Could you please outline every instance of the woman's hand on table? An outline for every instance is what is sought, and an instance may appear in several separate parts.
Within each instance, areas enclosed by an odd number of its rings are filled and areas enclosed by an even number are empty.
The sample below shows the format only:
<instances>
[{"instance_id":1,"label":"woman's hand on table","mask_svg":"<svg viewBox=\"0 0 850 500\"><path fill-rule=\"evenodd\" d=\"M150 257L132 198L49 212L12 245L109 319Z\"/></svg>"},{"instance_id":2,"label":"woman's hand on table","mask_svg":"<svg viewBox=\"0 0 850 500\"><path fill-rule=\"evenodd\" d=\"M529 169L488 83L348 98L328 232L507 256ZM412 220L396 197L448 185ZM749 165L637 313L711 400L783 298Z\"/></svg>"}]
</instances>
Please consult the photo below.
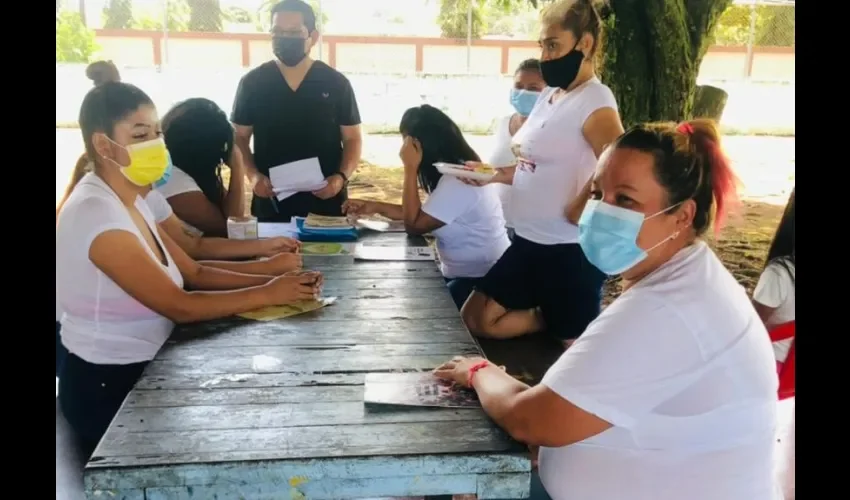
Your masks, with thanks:
<instances>
[{"instance_id":1,"label":"woman's hand on table","mask_svg":"<svg viewBox=\"0 0 850 500\"><path fill-rule=\"evenodd\" d=\"M471 368L485 359L477 356L472 357L456 356L449 361L436 368L433 372L436 377L441 379L453 382L464 387L470 387L469 382L469 372ZM505 370L504 366L499 366L500 369Z\"/></svg>"},{"instance_id":2,"label":"woman's hand on table","mask_svg":"<svg viewBox=\"0 0 850 500\"><path fill-rule=\"evenodd\" d=\"M323 280L320 272L310 271L301 271L303 272L288 273L273 279L265 286L268 292L269 305L281 305L306 300L314 300L319 297Z\"/></svg>"},{"instance_id":3,"label":"woman's hand on table","mask_svg":"<svg viewBox=\"0 0 850 500\"><path fill-rule=\"evenodd\" d=\"M257 256L264 257L272 257L283 252L292 253L296 253L300 252L301 246L301 242L293 238L281 237L275 237L271 238L259 240L261 253Z\"/></svg>"},{"instance_id":4,"label":"woman's hand on table","mask_svg":"<svg viewBox=\"0 0 850 500\"><path fill-rule=\"evenodd\" d=\"M301 270L303 266L303 259L301 254L297 253L280 253L264 260L268 270L267 274L274 276L278 276L295 271Z\"/></svg>"},{"instance_id":5,"label":"woman's hand on table","mask_svg":"<svg viewBox=\"0 0 850 500\"><path fill-rule=\"evenodd\" d=\"M376 214L378 211L377 203L373 201L356 199L349 199L342 205L342 212L347 216L366 216Z\"/></svg>"}]
</instances>

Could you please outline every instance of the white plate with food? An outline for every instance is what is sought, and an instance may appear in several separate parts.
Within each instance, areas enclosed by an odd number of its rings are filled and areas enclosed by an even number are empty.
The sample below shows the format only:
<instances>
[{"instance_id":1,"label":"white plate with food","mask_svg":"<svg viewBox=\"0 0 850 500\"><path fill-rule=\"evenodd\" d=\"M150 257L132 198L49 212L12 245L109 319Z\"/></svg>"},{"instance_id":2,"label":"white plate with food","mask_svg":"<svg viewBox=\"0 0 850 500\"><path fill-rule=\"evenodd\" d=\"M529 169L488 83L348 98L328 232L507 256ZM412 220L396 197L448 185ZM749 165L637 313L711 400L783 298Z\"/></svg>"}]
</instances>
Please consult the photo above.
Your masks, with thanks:
<instances>
[{"instance_id":1,"label":"white plate with food","mask_svg":"<svg viewBox=\"0 0 850 500\"><path fill-rule=\"evenodd\" d=\"M483 182L491 180L498 171L494 168L483 164L473 169L466 168L464 165L440 162L432 163L441 174L470 179Z\"/></svg>"}]
</instances>

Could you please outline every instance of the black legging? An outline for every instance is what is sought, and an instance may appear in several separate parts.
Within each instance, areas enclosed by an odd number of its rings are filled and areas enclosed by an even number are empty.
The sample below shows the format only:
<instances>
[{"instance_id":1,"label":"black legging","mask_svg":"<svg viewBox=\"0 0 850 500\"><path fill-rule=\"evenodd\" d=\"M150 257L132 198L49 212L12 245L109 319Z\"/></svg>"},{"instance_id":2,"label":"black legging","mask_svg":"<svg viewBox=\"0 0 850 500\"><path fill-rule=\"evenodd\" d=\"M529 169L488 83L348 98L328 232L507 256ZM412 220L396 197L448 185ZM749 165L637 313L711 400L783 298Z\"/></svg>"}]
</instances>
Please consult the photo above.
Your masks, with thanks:
<instances>
[{"instance_id":1,"label":"black legging","mask_svg":"<svg viewBox=\"0 0 850 500\"><path fill-rule=\"evenodd\" d=\"M147 362L136 363L124 365L100 365L87 362L73 353L68 353L60 368L59 379L59 401L62 412L79 440L84 453L89 457L92 453L125 399L145 368Z\"/></svg>"}]
</instances>

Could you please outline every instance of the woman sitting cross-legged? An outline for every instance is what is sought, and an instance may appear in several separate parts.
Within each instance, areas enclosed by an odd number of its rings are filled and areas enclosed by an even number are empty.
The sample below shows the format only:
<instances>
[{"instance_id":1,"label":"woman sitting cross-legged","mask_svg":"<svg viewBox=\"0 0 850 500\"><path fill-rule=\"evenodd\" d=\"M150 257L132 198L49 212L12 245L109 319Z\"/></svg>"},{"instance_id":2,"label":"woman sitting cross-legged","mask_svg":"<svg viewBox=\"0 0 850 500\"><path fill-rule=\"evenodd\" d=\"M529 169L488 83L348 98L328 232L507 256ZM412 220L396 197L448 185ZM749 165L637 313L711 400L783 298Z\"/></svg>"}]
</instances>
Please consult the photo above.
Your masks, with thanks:
<instances>
[{"instance_id":1,"label":"woman sitting cross-legged","mask_svg":"<svg viewBox=\"0 0 850 500\"><path fill-rule=\"evenodd\" d=\"M375 201L351 199L342 206L346 214L357 215L379 214L390 219L404 221L407 233L418 235L430 233L435 237L442 271L456 305L461 308L479 279L485 275L510 244L505 226L498 194L494 186L479 188L466 185L454 177L440 174L432 163L439 162L462 164L466 161L481 161L466 141L458 126L443 112L428 104L406 110L399 125L403 143L400 154L404 167L403 199L401 205ZM420 200L419 187L429 194L424 206Z\"/></svg>"},{"instance_id":2,"label":"woman sitting cross-legged","mask_svg":"<svg viewBox=\"0 0 850 500\"><path fill-rule=\"evenodd\" d=\"M61 338L69 352L60 372L59 395L60 408L87 453L93 450L148 362L152 360L169 336L174 324L214 319L257 309L317 297L321 284L321 274L313 273L277 277L240 273L196 263L163 231L159 230L143 197L168 169L168 157L155 108L150 98L135 86L111 81L91 90L82 101L79 122L88 157L94 161L94 172L85 175L72 191L58 214L56 232L56 305L63 311Z\"/></svg>"},{"instance_id":3,"label":"woman sitting cross-legged","mask_svg":"<svg viewBox=\"0 0 850 500\"><path fill-rule=\"evenodd\" d=\"M435 375L475 389L485 412L514 438L539 450L539 477L549 497L558 500L774 500L773 459L777 380L773 352L766 330L745 291L700 236L708 230L715 216L720 217L734 195L735 178L720 147L717 129L711 121L697 120L680 124L640 125L624 133L601 157L588 201L579 222L579 242L589 261L608 275L622 275L624 292L596 318L544 376L540 384L532 388L482 359L457 357L437 369Z\"/></svg>"}]
</instances>

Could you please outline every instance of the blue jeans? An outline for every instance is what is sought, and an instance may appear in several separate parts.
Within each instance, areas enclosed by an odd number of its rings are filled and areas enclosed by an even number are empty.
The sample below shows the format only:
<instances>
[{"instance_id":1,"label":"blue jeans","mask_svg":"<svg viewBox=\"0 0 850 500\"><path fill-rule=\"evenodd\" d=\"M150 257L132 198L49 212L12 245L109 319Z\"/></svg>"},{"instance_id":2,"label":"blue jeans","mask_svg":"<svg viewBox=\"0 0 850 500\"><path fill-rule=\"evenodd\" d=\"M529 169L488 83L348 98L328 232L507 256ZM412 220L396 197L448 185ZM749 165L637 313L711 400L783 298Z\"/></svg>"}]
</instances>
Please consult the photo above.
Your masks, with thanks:
<instances>
[{"instance_id":1,"label":"blue jeans","mask_svg":"<svg viewBox=\"0 0 850 500\"><path fill-rule=\"evenodd\" d=\"M444 278L453 300L459 311L478 283L481 278Z\"/></svg>"}]
</instances>

